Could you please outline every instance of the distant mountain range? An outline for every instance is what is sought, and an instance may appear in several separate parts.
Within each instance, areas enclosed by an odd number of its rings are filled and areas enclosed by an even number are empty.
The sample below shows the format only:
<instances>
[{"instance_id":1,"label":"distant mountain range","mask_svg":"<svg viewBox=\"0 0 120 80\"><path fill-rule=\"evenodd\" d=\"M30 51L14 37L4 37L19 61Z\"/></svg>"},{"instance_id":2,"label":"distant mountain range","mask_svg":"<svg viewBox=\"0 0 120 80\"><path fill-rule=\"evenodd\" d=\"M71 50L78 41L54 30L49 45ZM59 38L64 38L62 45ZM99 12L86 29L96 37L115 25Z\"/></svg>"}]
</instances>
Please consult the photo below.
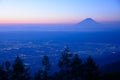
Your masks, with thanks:
<instances>
[{"instance_id":1,"label":"distant mountain range","mask_svg":"<svg viewBox=\"0 0 120 80\"><path fill-rule=\"evenodd\" d=\"M18 24L14 25L10 24L12 25L6 24L8 25L4 24L6 25L0 25L0 31L73 31L88 32L92 32L103 31L107 31L120 30L120 25L119 23L110 25L106 25L98 22L91 18L87 18L82 21L76 24L71 25L67 25L55 24L57 25L53 24L49 25L41 24Z\"/></svg>"}]
</instances>

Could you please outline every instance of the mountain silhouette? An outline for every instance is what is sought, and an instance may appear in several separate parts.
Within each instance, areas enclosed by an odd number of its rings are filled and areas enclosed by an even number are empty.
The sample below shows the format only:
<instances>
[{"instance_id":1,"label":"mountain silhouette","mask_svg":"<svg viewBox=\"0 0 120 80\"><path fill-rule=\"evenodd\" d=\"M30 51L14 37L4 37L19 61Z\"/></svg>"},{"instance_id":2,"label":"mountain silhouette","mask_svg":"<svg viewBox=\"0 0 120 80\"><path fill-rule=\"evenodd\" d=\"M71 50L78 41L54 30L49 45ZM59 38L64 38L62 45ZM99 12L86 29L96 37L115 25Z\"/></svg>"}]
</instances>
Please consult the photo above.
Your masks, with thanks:
<instances>
[{"instance_id":1,"label":"mountain silhouette","mask_svg":"<svg viewBox=\"0 0 120 80\"><path fill-rule=\"evenodd\" d=\"M85 19L79 23L77 24L80 25L82 24L83 25L89 25L87 24L91 25L95 25L99 23L97 22L91 18L87 18Z\"/></svg>"},{"instance_id":2,"label":"mountain silhouette","mask_svg":"<svg viewBox=\"0 0 120 80\"><path fill-rule=\"evenodd\" d=\"M75 25L75 30L80 31L99 31L104 30L103 27L104 25L98 22L91 18L87 18L83 20Z\"/></svg>"}]
</instances>

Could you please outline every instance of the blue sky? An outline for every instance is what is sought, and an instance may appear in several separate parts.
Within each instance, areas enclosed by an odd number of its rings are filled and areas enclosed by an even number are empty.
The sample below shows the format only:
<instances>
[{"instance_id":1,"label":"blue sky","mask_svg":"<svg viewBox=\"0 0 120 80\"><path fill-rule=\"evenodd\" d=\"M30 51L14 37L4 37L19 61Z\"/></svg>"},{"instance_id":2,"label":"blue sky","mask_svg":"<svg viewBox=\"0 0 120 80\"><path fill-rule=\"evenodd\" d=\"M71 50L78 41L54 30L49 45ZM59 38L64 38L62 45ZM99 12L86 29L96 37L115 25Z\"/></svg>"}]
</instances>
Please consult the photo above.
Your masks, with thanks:
<instances>
[{"instance_id":1,"label":"blue sky","mask_svg":"<svg viewBox=\"0 0 120 80\"><path fill-rule=\"evenodd\" d=\"M0 0L0 23L40 23L44 24L49 23L55 24L53 23L76 23L86 18L90 17L100 22L111 22L120 21L120 0Z\"/></svg>"}]
</instances>

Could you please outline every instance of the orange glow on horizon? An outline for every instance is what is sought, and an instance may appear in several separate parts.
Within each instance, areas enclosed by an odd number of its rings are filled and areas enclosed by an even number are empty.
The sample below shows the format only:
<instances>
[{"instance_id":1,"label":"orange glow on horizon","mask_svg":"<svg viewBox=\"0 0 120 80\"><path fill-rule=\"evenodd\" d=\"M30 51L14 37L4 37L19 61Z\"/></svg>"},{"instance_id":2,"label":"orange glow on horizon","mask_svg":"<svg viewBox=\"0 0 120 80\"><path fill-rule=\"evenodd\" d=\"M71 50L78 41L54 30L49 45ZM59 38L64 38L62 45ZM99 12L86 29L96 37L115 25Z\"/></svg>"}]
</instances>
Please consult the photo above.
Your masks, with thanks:
<instances>
[{"instance_id":1,"label":"orange glow on horizon","mask_svg":"<svg viewBox=\"0 0 120 80\"><path fill-rule=\"evenodd\" d=\"M0 19L0 24L73 24L77 22L77 20L39 20L35 19L37 20L33 19L23 19L25 20L21 19L2 19L1 21Z\"/></svg>"},{"instance_id":2,"label":"orange glow on horizon","mask_svg":"<svg viewBox=\"0 0 120 80\"><path fill-rule=\"evenodd\" d=\"M42 20L38 19L0 19L0 24L76 24L82 21L83 20L85 19L52 19L48 20L46 19ZM95 19L95 21L102 23L114 22L118 22L119 21L120 23L120 20L113 21L111 20L105 20L102 18L100 19ZM94 18L93 17L93 19L94 19Z\"/></svg>"}]
</instances>

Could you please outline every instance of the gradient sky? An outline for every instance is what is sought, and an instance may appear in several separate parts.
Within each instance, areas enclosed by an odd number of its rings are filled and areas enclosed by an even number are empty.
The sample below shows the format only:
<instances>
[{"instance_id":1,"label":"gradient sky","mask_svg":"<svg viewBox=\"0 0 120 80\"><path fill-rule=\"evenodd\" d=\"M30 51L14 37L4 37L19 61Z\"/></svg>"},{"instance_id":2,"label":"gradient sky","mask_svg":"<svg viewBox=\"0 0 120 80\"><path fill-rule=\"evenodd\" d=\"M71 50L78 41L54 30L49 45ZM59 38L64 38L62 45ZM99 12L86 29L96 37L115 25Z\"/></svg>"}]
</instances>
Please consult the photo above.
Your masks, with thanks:
<instances>
[{"instance_id":1,"label":"gradient sky","mask_svg":"<svg viewBox=\"0 0 120 80\"><path fill-rule=\"evenodd\" d=\"M90 17L100 22L109 22L114 21L112 22L119 21L120 21L120 0L0 0L0 23L30 23L51 24L62 23L66 24L71 23L75 23L79 22L84 19Z\"/></svg>"}]
</instances>

